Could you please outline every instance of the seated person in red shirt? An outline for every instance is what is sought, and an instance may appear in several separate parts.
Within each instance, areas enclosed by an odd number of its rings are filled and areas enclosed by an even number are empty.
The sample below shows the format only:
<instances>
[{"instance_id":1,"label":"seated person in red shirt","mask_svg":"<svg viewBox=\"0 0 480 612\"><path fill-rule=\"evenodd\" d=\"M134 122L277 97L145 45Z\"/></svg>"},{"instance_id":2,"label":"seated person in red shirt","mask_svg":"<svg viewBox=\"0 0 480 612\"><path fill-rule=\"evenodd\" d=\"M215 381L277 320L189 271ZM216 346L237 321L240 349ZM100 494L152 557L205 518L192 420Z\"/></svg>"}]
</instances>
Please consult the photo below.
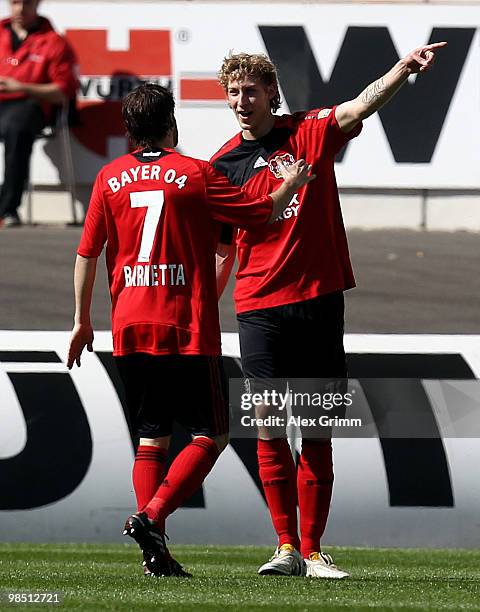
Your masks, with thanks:
<instances>
[{"instance_id":1,"label":"seated person in red shirt","mask_svg":"<svg viewBox=\"0 0 480 612\"><path fill-rule=\"evenodd\" d=\"M112 309L113 353L125 388L130 420L140 441L133 471L133 483L137 500L137 512L126 519L124 534L134 538L143 550L145 568L154 575L188 576L170 555L165 543L165 520L201 486L228 440L228 405L220 354L221 350L215 267L215 253L221 222L252 229L274 221L285 209L296 190L314 178L303 159L288 168L281 166L281 178L268 195L253 197L231 183L208 163L175 152L177 133L172 94L165 88L152 84L144 84L125 97L122 110L128 134L138 149L113 161L101 170L95 182L75 265L76 312L67 365L79 364L83 347L92 350L93 330L90 321L90 305L97 261L105 243ZM193 439L175 459L165 474L165 460L175 420L191 433Z\"/></svg>"},{"instance_id":2,"label":"seated person in red shirt","mask_svg":"<svg viewBox=\"0 0 480 612\"><path fill-rule=\"evenodd\" d=\"M35 137L42 129L52 110L52 105L61 105L74 96L78 85L74 69L76 62L75 54L66 41L54 31L49 21L37 14L38 0L10 0L11 17L0 21L0 139L4 142L5 156L4 180L0 194L0 226L9 227L20 225L21 221L17 212L28 176L30 158Z\"/></svg>"}]
</instances>

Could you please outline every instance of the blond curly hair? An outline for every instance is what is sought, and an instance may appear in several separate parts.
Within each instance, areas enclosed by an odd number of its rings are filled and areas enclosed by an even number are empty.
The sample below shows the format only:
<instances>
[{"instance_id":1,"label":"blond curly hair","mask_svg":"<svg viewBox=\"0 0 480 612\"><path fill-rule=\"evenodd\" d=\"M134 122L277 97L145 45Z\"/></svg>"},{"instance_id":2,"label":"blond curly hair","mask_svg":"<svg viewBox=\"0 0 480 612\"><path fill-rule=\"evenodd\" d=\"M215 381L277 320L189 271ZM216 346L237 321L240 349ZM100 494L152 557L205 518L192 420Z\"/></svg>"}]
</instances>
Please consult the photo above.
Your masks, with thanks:
<instances>
[{"instance_id":1,"label":"blond curly hair","mask_svg":"<svg viewBox=\"0 0 480 612\"><path fill-rule=\"evenodd\" d=\"M218 74L219 81L223 88L227 91L229 82L246 78L253 78L258 79L266 86L275 85L276 92L270 103L272 111L276 112L281 104L281 100L278 87L278 79L277 70L275 66L265 54L250 54L244 53L234 54L230 53L224 60Z\"/></svg>"}]
</instances>

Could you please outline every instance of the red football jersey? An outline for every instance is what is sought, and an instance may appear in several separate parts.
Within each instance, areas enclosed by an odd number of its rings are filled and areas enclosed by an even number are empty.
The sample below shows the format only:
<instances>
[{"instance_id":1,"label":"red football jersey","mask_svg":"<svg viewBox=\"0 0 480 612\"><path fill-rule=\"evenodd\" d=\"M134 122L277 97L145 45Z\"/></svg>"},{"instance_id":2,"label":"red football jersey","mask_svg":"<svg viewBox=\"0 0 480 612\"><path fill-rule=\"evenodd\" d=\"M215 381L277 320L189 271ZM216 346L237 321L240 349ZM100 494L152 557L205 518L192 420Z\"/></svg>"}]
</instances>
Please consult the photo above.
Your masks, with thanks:
<instances>
[{"instance_id":1,"label":"red football jersey","mask_svg":"<svg viewBox=\"0 0 480 612\"><path fill-rule=\"evenodd\" d=\"M10 19L0 20L0 76L16 78L20 82L40 84L53 83L58 85L68 99L73 97L79 84L75 74L76 57L72 49L66 40L54 31L50 23L46 18L40 17L38 28L27 36L25 40L17 50L13 51L11 38ZM20 92L10 93L0 92L0 101L26 97L24 93Z\"/></svg>"},{"instance_id":2,"label":"red football jersey","mask_svg":"<svg viewBox=\"0 0 480 612\"><path fill-rule=\"evenodd\" d=\"M334 171L334 157L347 142L361 132L361 124L347 134L341 131L335 118L335 108L323 108L276 117L273 129L264 137L254 141L244 140L241 132L225 144L212 158L212 164L232 182L255 194L269 193L277 187L281 176L278 167L278 159L289 165L302 158L312 165L317 178L299 190L292 199L290 205L273 224L250 231L239 230L237 237L239 267L234 295L237 313L302 301L324 294L353 287L355 283L351 266Z\"/></svg>"},{"instance_id":3,"label":"red football jersey","mask_svg":"<svg viewBox=\"0 0 480 612\"><path fill-rule=\"evenodd\" d=\"M112 304L112 324L114 355L142 352L153 354L187 354L220 355L220 335L215 272L215 254L219 232L219 221L248 229L268 221L272 211L271 196L253 197L234 186L208 163L181 155L170 149L155 151L146 149L123 156L104 167L96 178L78 252L83 257L97 257L107 241L106 258Z\"/></svg>"}]
</instances>

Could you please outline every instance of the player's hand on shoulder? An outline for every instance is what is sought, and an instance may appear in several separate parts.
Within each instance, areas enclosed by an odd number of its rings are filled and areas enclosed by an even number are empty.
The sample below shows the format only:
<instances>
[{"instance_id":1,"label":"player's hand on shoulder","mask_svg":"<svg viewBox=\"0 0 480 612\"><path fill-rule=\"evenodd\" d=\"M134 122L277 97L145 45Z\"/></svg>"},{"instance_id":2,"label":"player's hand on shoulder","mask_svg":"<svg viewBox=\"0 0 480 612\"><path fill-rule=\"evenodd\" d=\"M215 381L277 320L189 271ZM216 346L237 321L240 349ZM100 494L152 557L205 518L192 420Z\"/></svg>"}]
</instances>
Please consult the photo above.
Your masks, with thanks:
<instances>
[{"instance_id":1,"label":"player's hand on shoulder","mask_svg":"<svg viewBox=\"0 0 480 612\"><path fill-rule=\"evenodd\" d=\"M279 168L286 185L293 189L297 189L305 185L315 179L316 175L311 173L312 166L302 159L301 159L292 164L286 165L279 159Z\"/></svg>"},{"instance_id":2,"label":"player's hand on shoulder","mask_svg":"<svg viewBox=\"0 0 480 612\"><path fill-rule=\"evenodd\" d=\"M94 335L92 326L88 324L75 324L74 328L73 328L69 344L67 360L67 365L68 369L71 369L75 362L79 368L81 364L80 357L86 345L88 352L93 352L93 345Z\"/></svg>"}]
</instances>

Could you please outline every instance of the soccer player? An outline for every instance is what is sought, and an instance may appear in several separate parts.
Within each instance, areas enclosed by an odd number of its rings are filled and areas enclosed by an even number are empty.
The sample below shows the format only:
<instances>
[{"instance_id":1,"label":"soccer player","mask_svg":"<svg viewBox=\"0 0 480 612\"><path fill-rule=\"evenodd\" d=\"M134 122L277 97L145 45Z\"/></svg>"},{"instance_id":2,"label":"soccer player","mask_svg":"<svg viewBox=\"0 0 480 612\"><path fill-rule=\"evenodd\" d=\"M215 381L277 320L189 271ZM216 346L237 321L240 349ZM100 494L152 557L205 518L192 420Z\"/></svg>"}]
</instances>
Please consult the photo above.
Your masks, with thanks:
<instances>
[{"instance_id":1,"label":"soccer player","mask_svg":"<svg viewBox=\"0 0 480 612\"><path fill-rule=\"evenodd\" d=\"M208 163L175 153L177 134L172 93L155 84L144 84L124 98L122 110L128 134L138 149L107 164L96 178L75 265L74 277L76 310L67 363L70 369L76 361L78 367L84 346L92 352L93 331L90 319L90 306L98 256L107 242L106 255L112 305L112 326L114 354L125 388L130 419L140 440L133 470L133 482L137 500L137 512L127 519L124 534L133 537L142 548L146 570L155 575L188 575L169 554L164 538L166 518L199 488L227 443L228 429L228 409L220 353L220 334L215 273L215 252L220 221L251 229L273 221L287 205L294 192L312 179L309 166L303 159L290 168L282 167L283 181L272 195L250 196L231 184ZM192 442L177 456L166 474L164 467L174 420L178 422L192 434Z\"/></svg>"},{"instance_id":2,"label":"soccer player","mask_svg":"<svg viewBox=\"0 0 480 612\"><path fill-rule=\"evenodd\" d=\"M269 193L279 174L279 163L289 164L300 158L308 158L318 178L295 193L288 208L272 224L254 232L239 228L235 241L238 252L238 268L234 295L238 319L242 365L247 378L345 378L347 373L343 343L344 321L344 291L355 286L334 173L334 157L345 144L360 133L363 120L383 106L411 75L431 69L437 50L447 44L442 42L418 47L394 65L389 72L368 86L356 98L330 108L317 108L291 115L275 116L280 100L276 68L265 55L243 53L226 57L219 72L219 79L241 130L212 157L213 166L234 183L258 195ZM258 448L259 472L278 542L274 556L258 569L260 574L304 575L322 578L343 578L349 575L335 566L331 557L321 551L320 541L327 523L333 484L332 448L330 439L304 439L297 470L286 439L266 439L259 433ZM235 255L235 246L224 239L217 252L217 283L220 294L227 281ZM300 540L297 525L297 501L300 515Z\"/></svg>"}]
</instances>

